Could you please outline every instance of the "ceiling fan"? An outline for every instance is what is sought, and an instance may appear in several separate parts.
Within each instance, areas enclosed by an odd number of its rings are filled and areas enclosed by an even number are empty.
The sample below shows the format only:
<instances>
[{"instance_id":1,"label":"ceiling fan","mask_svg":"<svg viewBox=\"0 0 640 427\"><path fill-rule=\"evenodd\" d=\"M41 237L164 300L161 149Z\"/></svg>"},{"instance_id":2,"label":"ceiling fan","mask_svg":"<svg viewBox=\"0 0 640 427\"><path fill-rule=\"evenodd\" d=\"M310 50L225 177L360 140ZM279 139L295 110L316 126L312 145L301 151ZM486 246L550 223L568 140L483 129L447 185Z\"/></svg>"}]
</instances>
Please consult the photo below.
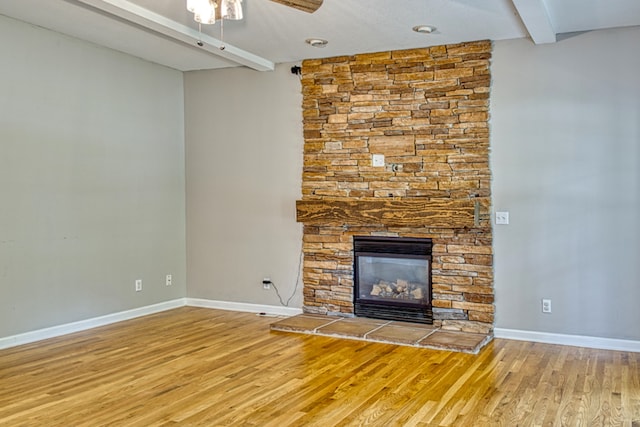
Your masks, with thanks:
<instances>
[{"instance_id":1,"label":"ceiling fan","mask_svg":"<svg viewBox=\"0 0 640 427\"><path fill-rule=\"evenodd\" d=\"M194 14L194 20L200 24L213 24L218 20L239 20L243 19L242 0L186 0L186 5L187 9ZM324 0L271 0L271 1L309 13L315 12L322 4Z\"/></svg>"},{"instance_id":2,"label":"ceiling fan","mask_svg":"<svg viewBox=\"0 0 640 427\"><path fill-rule=\"evenodd\" d=\"M220 27L220 41L224 40L224 20L242 20L244 16L242 5L242 0L186 0L186 9L194 14L194 19L198 24L199 31L201 34L201 24L213 24L219 20L221 24ZM324 0L271 0L271 1L290 7L309 13L315 12L322 4ZM201 47L205 44L199 39L195 43ZM225 51L226 47L223 42L218 48Z\"/></svg>"}]
</instances>

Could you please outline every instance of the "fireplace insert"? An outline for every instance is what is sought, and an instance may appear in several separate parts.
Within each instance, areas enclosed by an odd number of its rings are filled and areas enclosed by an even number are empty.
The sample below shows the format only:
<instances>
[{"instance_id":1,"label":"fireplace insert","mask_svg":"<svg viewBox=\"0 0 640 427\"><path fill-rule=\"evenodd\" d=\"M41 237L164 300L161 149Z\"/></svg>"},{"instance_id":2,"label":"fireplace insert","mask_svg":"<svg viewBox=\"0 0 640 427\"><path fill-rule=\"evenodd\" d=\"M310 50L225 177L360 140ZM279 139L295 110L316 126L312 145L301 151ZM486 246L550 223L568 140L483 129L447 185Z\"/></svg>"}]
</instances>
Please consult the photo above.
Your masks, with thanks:
<instances>
[{"instance_id":1,"label":"fireplace insert","mask_svg":"<svg viewBox=\"0 0 640 427\"><path fill-rule=\"evenodd\" d=\"M433 315L431 301L432 296L431 275L432 240L425 238L415 238L354 236L354 308L355 316L433 324Z\"/></svg>"}]
</instances>

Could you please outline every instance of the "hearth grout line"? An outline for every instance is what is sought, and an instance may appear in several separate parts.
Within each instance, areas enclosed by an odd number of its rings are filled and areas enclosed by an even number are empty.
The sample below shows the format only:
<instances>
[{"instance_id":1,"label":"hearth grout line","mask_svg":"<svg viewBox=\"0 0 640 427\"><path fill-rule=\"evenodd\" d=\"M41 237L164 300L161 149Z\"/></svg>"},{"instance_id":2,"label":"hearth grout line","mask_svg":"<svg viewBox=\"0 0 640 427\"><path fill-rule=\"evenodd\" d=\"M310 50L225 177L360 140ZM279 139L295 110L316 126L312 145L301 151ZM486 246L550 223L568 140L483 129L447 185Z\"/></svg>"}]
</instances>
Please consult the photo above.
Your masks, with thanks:
<instances>
[{"instance_id":1,"label":"hearth grout line","mask_svg":"<svg viewBox=\"0 0 640 427\"><path fill-rule=\"evenodd\" d=\"M368 335L377 331L386 326L390 325L392 322L393 321L388 321L388 322L377 327L364 334L363 338L368 339L369 339Z\"/></svg>"},{"instance_id":2,"label":"hearth grout line","mask_svg":"<svg viewBox=\"0 0 640 427\"><path fill-rule=\"evenodd\" d=\"M441 328L437 328L432 330L428 333L417 341L417 343L421 343L420 342L436 332L441 330Z\"/></svg>"},{"instance_id":3,"label":"hearth grout line","mask_svg":"<svg viewBox=\"0 0 640 427\"><path fill-rule=\"evenodd\" d=\"M327 323L317 327L312 331L315 333L319 333L319 329L332 324L340 321L344 319L341 318L337 318L337 319L331 321Z\"/></svg>"}]
</instances>

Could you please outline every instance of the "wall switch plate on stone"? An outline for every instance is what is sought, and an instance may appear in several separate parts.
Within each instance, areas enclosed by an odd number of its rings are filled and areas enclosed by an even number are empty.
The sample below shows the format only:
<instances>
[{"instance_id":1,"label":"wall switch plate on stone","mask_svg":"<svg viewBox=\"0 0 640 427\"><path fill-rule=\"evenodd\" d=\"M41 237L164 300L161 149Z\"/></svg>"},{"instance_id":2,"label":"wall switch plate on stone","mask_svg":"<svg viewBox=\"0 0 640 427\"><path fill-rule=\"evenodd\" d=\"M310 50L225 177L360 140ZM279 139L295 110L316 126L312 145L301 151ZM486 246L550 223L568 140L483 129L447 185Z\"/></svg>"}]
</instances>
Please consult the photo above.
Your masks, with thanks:
<instances>
[{"instance_id":1,"label":"wall switch plate on stone","mask_svg":"<svg viewBox=\"0 0 640 427\"><path fill-rule=\"evenodd\" d=\"M385 159L384 155L380 154L373 154L372 159L372 166L377 167L384 167L385 165Z\"/></svg>"}]
</instances>

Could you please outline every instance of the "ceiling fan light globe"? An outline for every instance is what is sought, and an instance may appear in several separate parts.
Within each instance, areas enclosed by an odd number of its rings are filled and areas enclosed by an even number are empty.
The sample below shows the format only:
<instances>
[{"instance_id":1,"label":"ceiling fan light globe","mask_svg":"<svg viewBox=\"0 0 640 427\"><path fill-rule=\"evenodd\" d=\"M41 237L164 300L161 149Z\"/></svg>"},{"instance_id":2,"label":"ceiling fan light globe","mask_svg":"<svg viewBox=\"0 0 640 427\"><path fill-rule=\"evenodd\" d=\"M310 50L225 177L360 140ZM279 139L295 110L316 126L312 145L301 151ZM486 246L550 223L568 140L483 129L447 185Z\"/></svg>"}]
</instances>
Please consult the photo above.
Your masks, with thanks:
<instances>
[{"instance_id":1,"label":"ceiling fan light globe","mask_svg":"<svg viewBox=\"0 0 640 427\"><path fill-rule=\"evenodd\" d=\"M211 7L211 0L186 0L186 7L189 12L196 13L200 11L205 10ZM215 3L214 1L213 7L215 7Z\"/></svg>"},{"instance_id":2,"label":"ceiling fan light globe","mask_svg":"<svg viewBox=\"0 0 640 427\"><path fill-rule=\"evenodd\" d=\"M213 5L194 12L194 20L199 23L204 24L214 24L216 19L215 8L215 4Z\"/></svg>"},{"instance_id":3,"label":"ceiling fan light globe","mask_svg":"<svg viewBox=\"0 0 640 427\"><path fill-rule=\"evenodd\" d=\"M195 22L202 24L210 25L215 24L215 15L209 16L203 16L198 14L194 14L194 18Z\"/></svg>"},{"instance_id":4,"label":"ceiling fan light globe","mask_svg":"<svg viewBox=\"0 0 640 427\"><path fill-rule=\"evenodd\" d=\"M215 24L215 10L217 6L214 0L187 0L187 9L194 13L194 20L199 23L204 24Z\"/></svg>"},{"instance_id":5,"label":"ceiling fan light globe","mask_svg":"<svg viewBox=\"0 0 640 427\"><path fill-rule=\"evenodd\" d=\"M220 2L221 14L220 12L221 19L235 20L239 20L243 19L242 0L221 0Z\"/></svg>"}]
</instances>

